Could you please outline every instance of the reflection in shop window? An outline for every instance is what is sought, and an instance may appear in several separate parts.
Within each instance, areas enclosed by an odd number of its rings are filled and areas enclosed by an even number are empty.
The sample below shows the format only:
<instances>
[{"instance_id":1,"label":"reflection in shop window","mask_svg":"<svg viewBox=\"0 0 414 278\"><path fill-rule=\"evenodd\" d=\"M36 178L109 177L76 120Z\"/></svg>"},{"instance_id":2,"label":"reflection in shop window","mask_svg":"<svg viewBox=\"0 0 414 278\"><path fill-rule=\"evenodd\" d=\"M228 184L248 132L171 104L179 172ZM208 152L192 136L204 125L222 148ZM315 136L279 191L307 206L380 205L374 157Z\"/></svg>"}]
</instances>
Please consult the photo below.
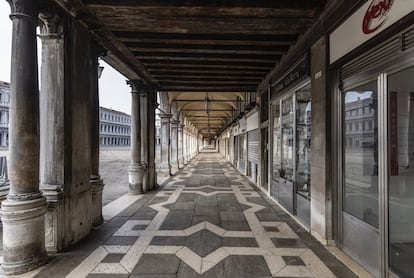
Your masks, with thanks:
<instances>
[{"instance_id":1,"label":"reflection in shop window","mask_svg":"<svg viewBox=\"0 0 414 278\"><path fill-rule=\"evenodd\" d=\"M348 124L352 124L353 130L350 132L345 129L343 134L345 143L343 147L344 167L343 210L357 218L375 227L378 227L378 165L377 128L373 130L364 131L360 125L363 115L350 117L347 117L347 111L356 111L367 107L376 112L370 115L370 119L373 123L377 123L377 95L376 90L377 86L377 82L372 82L359 87L349 90L344 93L344 127Z\"/></svg>"},{"instance_id":2,"label":"reflection in shop window","mask_svg":"<svg viewBox=\"0 0 414 278\"><path fill-rule=\"evenodd\" d=\"M310 199L310 191L311 179L310 170L311 148L311 94L309 88L305 88L305 90L297 92L296 97L296 135L297 139L296 144L296 188L297 194L307 199Z\"/></svg>"},{"instance_id":3,"label":"reflection in shop window","mask_svg":"<svg viewBox=\"0 0 414 278\"><path fill-rule=\"evenodd\" d=\"M391 270L401 277L413 277L414 273L414 162L414 84L413 80L414 72L414 67L411 67L388 77L388 115L389 127L388 131L389 137L389 183L388 187L389 225L389 257Z\"/></svg>"}]
</instances>

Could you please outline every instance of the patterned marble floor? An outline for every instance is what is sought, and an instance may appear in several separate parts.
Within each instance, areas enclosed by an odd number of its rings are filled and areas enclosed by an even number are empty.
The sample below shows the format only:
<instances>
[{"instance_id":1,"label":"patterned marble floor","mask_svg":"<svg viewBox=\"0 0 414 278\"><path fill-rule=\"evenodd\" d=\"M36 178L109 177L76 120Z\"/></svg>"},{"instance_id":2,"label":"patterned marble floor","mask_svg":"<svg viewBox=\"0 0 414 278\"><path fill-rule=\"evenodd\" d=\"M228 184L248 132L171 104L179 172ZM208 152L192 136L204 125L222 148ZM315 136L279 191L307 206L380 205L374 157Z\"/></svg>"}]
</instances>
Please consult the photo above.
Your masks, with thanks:
<instances>
[{"instance_id":1,"label":"patterned marble floor","mask_svg":"<svg viewBox=\"0 0 414 278\"><path fill-rule=\"evenodd\" d=\"M57 256L37 277L66 277L70 278L91 277L138 277L142 278L201 277L357 277L338 261L276 205L265 196L255 190L251 183L216 153L202 153L175 176L168 180L163 188L141 199L96 231L88 238L70 250Z\"/></svg>"}]
</instances>

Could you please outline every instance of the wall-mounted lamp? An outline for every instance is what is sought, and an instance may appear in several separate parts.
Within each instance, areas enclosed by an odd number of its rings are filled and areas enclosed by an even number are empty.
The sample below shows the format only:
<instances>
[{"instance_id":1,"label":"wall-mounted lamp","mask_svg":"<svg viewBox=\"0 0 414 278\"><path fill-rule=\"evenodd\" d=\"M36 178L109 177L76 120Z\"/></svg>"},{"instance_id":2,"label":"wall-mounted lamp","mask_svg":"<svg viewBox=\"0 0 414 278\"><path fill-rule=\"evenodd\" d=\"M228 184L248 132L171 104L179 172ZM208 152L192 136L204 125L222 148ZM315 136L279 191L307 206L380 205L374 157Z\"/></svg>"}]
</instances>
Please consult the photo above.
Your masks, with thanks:
<instances>
[{"instance_id":1,"label":"wall-mounted lamp","mask_svg":"<svg viewBox=\"0 0 414 278\"><path fill-rule=\"evenodd\" d=\"M104 69L104 67L102 66L98 66L98 78L100 78Z\"/></svg>"}]
</instances>

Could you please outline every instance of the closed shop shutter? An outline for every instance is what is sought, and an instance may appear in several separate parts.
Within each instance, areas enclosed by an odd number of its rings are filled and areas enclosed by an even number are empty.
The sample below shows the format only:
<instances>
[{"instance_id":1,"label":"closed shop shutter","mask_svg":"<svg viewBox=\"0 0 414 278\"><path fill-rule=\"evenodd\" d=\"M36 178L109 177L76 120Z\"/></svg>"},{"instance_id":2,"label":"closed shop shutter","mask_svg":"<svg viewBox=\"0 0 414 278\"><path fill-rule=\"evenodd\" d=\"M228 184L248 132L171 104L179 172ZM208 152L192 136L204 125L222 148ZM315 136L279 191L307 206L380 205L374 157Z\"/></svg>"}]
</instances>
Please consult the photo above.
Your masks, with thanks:
<instances>
[{"instance_id":1,"label":"closed shop shutter","mask_svg":"<svg viewBox=\"0 0 414 278\"><path fill-rule=\"evenodd\" d=\"M353 78L357 74L364 72L377 74L378 70L373 70L376 68L381 68L384 63L390 63L395 59L396 55L401 54L405 52L414 48L414 28L410 28L392 37L375 47L367 51L363 54L357 57L343 65L340 72L341 81L346 83L347 79Z\"/></svg>"},{"instance_id":2,"label":"closed shop shutter","mask_svg":"<svg viewBox=\"0 0 414 278\"><path fill-rule=\"evenodd\" d=\"M258 164L259 160L259 129L254 129L256 130L249 131L248 134L248 161Z\"/></svg>"}]
</instances>

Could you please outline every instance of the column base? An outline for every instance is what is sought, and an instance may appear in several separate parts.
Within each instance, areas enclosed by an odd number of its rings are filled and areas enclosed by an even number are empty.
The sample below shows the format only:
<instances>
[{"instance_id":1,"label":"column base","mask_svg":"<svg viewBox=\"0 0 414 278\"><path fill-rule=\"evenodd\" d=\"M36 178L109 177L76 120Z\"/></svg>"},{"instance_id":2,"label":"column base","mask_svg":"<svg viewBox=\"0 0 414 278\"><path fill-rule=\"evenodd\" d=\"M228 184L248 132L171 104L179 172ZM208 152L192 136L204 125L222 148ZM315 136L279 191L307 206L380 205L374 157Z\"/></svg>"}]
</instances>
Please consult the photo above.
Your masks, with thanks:
<instances>
[{"instance_id":1,"label":"column base","mask_svg":"<svg viewBox=\"0 0 414 278\"><path fill-rule=\"evenodd\" d=\"M91 185L92 201L92 225L96 227L97 226L101 225L104 221L102 214L102 193L104 185L104 183L100 176L101 175L91 175L90 180Z\"/></svg>"},{"instance_id":2,"label":"column base","mask_svg":"<svg viewBox=\"0 0 414 278\"><path fill-rule=\"evenodd\" d=\"M149 183L148 168L146 164L142 164L143 170L144 168L143 177L143 191L144 193L150 191L149 187Z\"/></svg>"},{"instance_id":3,"label":"column base","mask_svg":"<svg viewBox=\"0 0 414 278\"><path fill-rule=\"evenodd\" d=\"M1 216L3 224L3 244L4 260L1 266L5 274L14 275L30 271L46 263L48 258L45 248L45 226L46 200L39 192L34 194L16 195L10 196L2 203L1 212Z\"/></svg>"},{"instance_id":4,"label":"column base","mask_svg":"<svg viewBox=\"0 0 414 278\"><path fill-rule=\"evenodd\" d=\"M161 165L159 169L158 170L158 175L163 176L170 176L172 171L171 169L171 165Z\"/></svg>"},{"instance_id":5,"label":"column base","mask_svg":"<svg viewBox=\"0 0 414 278\"><path fill-rule=\"evenodd\" d=\"M173 174L173 175L178 172L179 169L178 164L179 163L172 163L171 166L171 174Z\"/></svg>"},{"instance_id":6,"label":"column base","mask_svg":"<svg viewBox=\"0 0 414 278\"><path fill-rule=\"evenodd\" d=\"M63 233L64 221L65 217L63 213L63 194L61 190L62 185L41 184L39 189L43 192L43 196L46 198L47 204L47 211L45 217L45 247L48 252L60 252L63 248Z\"/></svg>"},{"instance_id":7,"label":"column base","mask_svg":"<svg viewBox=\"0 0 414 278\"><path fill-rule=\"evenodd\" d=\"M128 170L129 180L129 194L134 195L142 194L144 193L143 188L143 181L145 169L143 165L139 164L135 164L137 165L130 165Z\"/></svg>"}]
</instances>

